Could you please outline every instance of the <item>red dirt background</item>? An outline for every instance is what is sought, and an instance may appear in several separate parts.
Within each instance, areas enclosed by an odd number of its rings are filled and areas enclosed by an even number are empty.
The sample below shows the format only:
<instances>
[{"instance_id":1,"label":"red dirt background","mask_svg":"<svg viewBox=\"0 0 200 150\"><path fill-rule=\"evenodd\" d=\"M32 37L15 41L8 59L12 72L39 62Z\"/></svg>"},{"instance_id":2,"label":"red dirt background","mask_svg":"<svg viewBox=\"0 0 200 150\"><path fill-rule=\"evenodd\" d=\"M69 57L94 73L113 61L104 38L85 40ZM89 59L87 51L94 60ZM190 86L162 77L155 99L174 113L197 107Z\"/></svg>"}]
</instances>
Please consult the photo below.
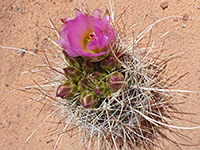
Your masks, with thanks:
<instances>
[{"instance_id":1,"label":"red dirt background","mask_svg":"<svg viewBox=\"0 0 200 150\"><path fill-rule=\"evenodd\" d=\"M143 29L157 20L169 16L190 16L183 19L170 19L156 26L152 32L152 36L157 38L166 32L171 31L164 38L165 43L164 48L166 53L177 53L184 52L185 54L181 58L171 61L170 65L167 69L169 76L173 74L180 76L188 72L186 76L179 81L175 88L200 92L200 4L199 0L170 0L167 8L163 10L160 6L163 0L114 0L116 15L128 8L122 19L127 23L127 27L132 24L141 23L144 16L148 14L144 22ZM26 149L31 150L40 149L44 150L48 149L52 149L58 137L57 135L50 136L46 136L48 132L48 124L43 125L32 137L27 143L25 142L27 138L39 125L48 115L48 110L44 110L38 117L42 105L36 102L28 102L30 96L22 92L15 92L8 95L4 101L1 100L7 93L17 88L33 84L33 76L29 74L21 74L21 72L28 70L32 66L40 63L34 56L27 54L23 56L14 50L0 48L0 101L0 150L19 150ZM50 32L48 18L51 18L58 28L61 25L60 18L73 17L76 8L79 8L79 0L1 0L0 5L0 45L21 48L27 48L28 50L41 49L45 49L41 42L45 42L42 37L46 36L36 27L36 23L47 32ZM184 125L191 126L198 126L200 123L200 102L187 98L183 104L179 105L179 110L193 114L181 114L179 116L192 122L197 122L198 124L185 123ZM196 130L178 130L183 134L188 135L191 139L187 141L177 138L180 143L190 144L193 146L180 145L183 150L200 150L200 129ZM91 2L88 1L88 7L92 10L97 8L104 9L109 8L109 1L99 1L95 0ZM176 150L178 148L165 141L163 144L164 149ZM65 149L67 140L59 145L58 149ZM200 98L198 94L193 97ZM162 141L163 138L158 139Z\"/></svg>"}]
</instances>

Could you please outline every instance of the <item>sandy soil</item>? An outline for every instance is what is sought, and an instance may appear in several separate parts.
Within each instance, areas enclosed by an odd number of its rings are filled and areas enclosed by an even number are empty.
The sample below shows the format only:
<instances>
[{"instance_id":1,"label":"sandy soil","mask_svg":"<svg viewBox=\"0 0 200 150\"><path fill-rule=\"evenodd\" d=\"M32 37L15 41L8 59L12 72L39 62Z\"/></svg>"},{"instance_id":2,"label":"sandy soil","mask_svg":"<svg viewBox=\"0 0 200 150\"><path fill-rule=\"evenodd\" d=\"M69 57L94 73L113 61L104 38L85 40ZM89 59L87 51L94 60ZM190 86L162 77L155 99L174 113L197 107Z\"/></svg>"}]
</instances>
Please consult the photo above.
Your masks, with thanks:
<instances>
[{"instance_id":1,"label":"sandy soil","mask_svg":"<svg viewBox=\"0 0 200 150\"><path fill-rule=\"evenodd\" d=\"M152 37L157 38L166 32L170 31L168 35L164 37L165 44L164 47L166 53L174 53L185 52L184 56L172 61L170 67L166 70L169 72L169 76L175 73L178 76L188 73L178 84L175 88L180 89L196 91L200 92L200 16L200 2L197 0L170 0L167 8L163 10L160 6L162 0L115 0L115 9L118 14L128 7L127 11L123 17L123 21L127 22L127 27L132 24L140 23L145 15L147 14L143 27L146 27L157 20L169 16L181 16L185 15L184 19L171 19L160 24L155 27L152 32ZM43 110L39 115L42 105L35 102L28 102L30 96L22 92L16 92L9 94L2 103L2 99L7 93L17 88L33 84L33 76L29 74L21 74L21 72L28 70L32 66L40 63L35 57L28 54L22 55L17 51L0 48L0 124L0 149L5 150L40 149L44 150L48 149L52 149L58 137L57 135L47 136L48 130L48 125L47 123L38 130L27 143L25 142L27 138L39 125L48 115L48 109ZM78 0L1 0L0 5L0 45L21 48L25 48L29 50L42 49L46 48L41 44L46 41L41 37L46 36L34 25L37 24L48 32L50 32L48 18L51 18L58 27L61 25L60 18L68 17L74 13L74 9L79 7ZM185 103L179 105L179 110L193 114L181 114L180 117L190 121L200 123L200 102L190 99L185 99ZM177 138L182 144L189 144L192 146L180 145L183 150L200 150L200 129L197 130L191 130L187 131L179 130L179 132L188 136L192 139L185 140ZM109 1L100 1L95 0L87 3L90 10L98 8L102 9L109 8ZM167 142L163 142L164 149L179 149ZM66 142L64 142L58 149L65 149ZM190 122L183 124L191 126ZM194 126L200 124L191 124ZM194 96L199 98L199 95Z\"/></svg>"}]
</instances>

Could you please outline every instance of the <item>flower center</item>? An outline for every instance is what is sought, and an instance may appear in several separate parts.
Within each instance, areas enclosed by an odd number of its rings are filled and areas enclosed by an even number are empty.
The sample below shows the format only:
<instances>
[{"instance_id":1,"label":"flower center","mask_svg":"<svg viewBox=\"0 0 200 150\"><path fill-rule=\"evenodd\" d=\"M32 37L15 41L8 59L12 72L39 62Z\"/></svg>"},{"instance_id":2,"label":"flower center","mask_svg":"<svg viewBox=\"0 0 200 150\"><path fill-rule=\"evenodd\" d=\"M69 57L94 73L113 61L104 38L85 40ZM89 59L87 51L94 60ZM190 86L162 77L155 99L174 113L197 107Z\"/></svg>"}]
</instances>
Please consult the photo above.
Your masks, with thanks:
<instances>
[{"instance_id":1,"label":"flower center","mask_svg":"<svg viewBox=\"0 0 200 150\"><path fill-rule=\"evenodd\" d=\"M95 39L95 37L94 33L90 33L89 36L90 41L91 40Z\"/></svg>"},{"instance_id":2,"label":"flower center","mask_svg":"<svg viewBox=\"0 0 200 150\"><path fill-rule=\"evenodd\" d=\"M85 50L91 53L97 53L94 51L88 50L86 47L88 43L92 40L97 40L96 37L95 33L94 32L90 32L90 33L85 35L83 42L83 46Z\"/></svg>"}]
</instances>

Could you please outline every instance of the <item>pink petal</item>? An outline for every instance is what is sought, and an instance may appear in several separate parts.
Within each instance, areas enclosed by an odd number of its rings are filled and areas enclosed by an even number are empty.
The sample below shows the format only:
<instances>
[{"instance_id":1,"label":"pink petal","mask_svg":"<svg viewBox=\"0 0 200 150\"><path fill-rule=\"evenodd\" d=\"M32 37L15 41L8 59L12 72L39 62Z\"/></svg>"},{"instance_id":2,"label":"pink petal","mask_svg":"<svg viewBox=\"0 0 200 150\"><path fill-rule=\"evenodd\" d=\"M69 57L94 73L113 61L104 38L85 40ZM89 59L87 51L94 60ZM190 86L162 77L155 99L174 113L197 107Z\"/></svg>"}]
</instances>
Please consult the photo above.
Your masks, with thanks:
<instances>
[{"instance_id":1,"label":"pink petal","mask_svg":"<svg viewBox=\"0 0 200 150\"><path fill-rule=\"evenodd\" d=\"M83 49L82 42L82 38L81 34L74 34L73 30L72 32L71 30L68 35L69 43L70 43L70 47L73 49Z\"/></svg>"},{"instance_id":2,"label":"pink petal","mask_svg":"<svg viewBox=\"0 0 200 150\"><path fill-rule=\"evenodd\" d=\"M111 19L111 17L109 16L104 16L102 19L104 25L107 25L108 23Z\"/></svg>"},{"instance_id":3,"label":"pink petal","mask_svg":"<svg viewBox=\"0 0 200 150\"><path fill-rule=\"evenodd\" d=\"M70 48L71 49L65 50L66 52L69 56L74 58L75 57L81 56L75 52Z\"/></svg>"},{"instance_id":4,"label":"pink petal","mask_svg":"<svg viewBox=\"0 0 200 150\"><path fill-rule=\"evenodd\" d=\"M57 43L62 45L63 48L70 57L75 57L79 56L79 54L78 56L76 52L75 54L75 52L71 50L69 43L69 42L64 39L59 39L57 42Z\"/></svg>"},{"instance_id":5,"label":"pink petal","mask_svg":"<svg viewBox=\"0 0 200 150\"><path fill-rule=\"evenodd\" d=\"M98 42L100 42L101 49L103 49L105 47L108 40L108 38L109 37L105 36L101 39L102 40Z\"/></svg>"},{"instance_id":6,"label":"pink petal","mask_svg":"<svg viewBox=\"0 0 200 150\"><path fill-rule=\"evenodd\" d=\"M68 39L68 35L67 37L69 31L67 27L66 28L67 24L64 24L63 28L65 28L60 32L60 36L64 39Z\"/></svg>"},{"instance_id":7,"label":"pink petal","mask_svg":"<svg viewBox=\"0 0 200 150\"><path fill-rule=\"evenodd\" d=\"M101 49L100 44L99 45L98 41L93 40L89 42L86 46L87 49L94 52L98 50L96 49Z\"/></svg>"},{"instance_id":8,"label":"pink petal","mask_svg":"<svg viewBox=\"0 0 200 150\"><path fill-rule=\"evenodd\" d=\"M78 56L90 57L89 58L103 55L107 53L107 52L98 53L94 54L96 53L92 53L82 49L76 49L76 52L81 55Z\"/></svg>"},{"instance_id":9,"label":"pink petal","mask_svg":"<svg viewBox=\"0 0 200 150\"><path fill-rule=\"evenodd\" d=\"M91 31L92 27L92 21L93 20L89 19L89 17L82 15L73 20L69 22L68 27L70 30L71 31L73 32L73 35L77 34L81 36L83 36L83 34L88 33Z\"/></svg>"},{"instance_id":10,"label":"pink petal","mask_svg":"<svg viewBox=\"0 0 200 150\"><path fill-rule=\"evenodd\" d=\"M79 10L77 10L75 14L76 18L77 17L81 15L83 15L83 13Z\"/></svg>"},{"instance_id":11,"label":"pink petal","mask_svg":"<svg viewBox=\"0 0 200 150\"><path fill-rule=\"evenodd\" d=\"M68 42L66 38L66 40L64 39L58 39L60 40L56 41L57 44L61 44L64 49L69 49L70 45L69 44L69 40Z\"/></svg>"},{"instance_id":12,"label":"pink petal","mask_svg":"<svg viewBox=\"0 0 200 150\"><path fill-rule=\"evenodd\" d=\"M69 40L70 45L72 49L84 49L83 44L85 36L86 35L90 33L92 29L91 22L88 17L87 17L83 15L81 15L81 16L69 22L68 27L69 29L70 27L70 32L69 32L67 37Z\"/></svg>"},{"instance_id":13,"label":"pink petal","mask_svg":"<svg viewBox=\"0 0 200 150\"><path fill-rule=\"evenodd\" d=\"M93 16L96 18L100 19L101 17L100 10L99 9L95 9L93 12Z\"/></svg>"}]
</instances>

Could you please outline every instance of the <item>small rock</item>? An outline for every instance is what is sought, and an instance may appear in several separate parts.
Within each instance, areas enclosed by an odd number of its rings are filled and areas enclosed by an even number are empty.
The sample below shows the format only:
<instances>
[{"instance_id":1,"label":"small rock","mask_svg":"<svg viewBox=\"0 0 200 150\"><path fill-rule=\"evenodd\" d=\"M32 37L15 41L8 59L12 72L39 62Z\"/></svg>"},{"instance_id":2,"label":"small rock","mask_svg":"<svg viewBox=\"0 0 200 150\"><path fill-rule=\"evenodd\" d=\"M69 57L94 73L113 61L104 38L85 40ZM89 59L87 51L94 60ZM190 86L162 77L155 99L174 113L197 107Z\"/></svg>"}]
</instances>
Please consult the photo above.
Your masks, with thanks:
<instances>
[{"instance_id":1,"label":"small rock","mask_svg":"<svg viewBox=\"0 0 200 150\"><path fill-rule=\"evenodd\" d=\"M182 28L186 28L186 25L182 25Z\"/></svg>"},{"instance_id":2,"label":"small rock","mask_svg":"<svg viewBox=\"0 0 200 150\"><path fill-rule=\"evenodd\" d=\"M182 18L182 20L187 21L189 17L189 15L185 14L184 14Z\"/></svg>"},{"instance_id":3,"label":"small rock","mask_svg":"<svg viewBox=\"0 0 200 150\"><path fill-rule=\"evenodd\" d=\"M169 7L167 6L169 5L168 1L165 1L161 3L160 6L163 10Z\"/></svg>"},{"instance_id":4,"label":"small rock","mask_svg":"<svg viewBox=\"0 0 200 150\"><path fill-rule=\"evenodd\" d=\"M200 6L198 6L197 9L200 10Z\"/></svg>"},{"instance_id":5,"label":"small rock","mask_svg":"<svg viewBox=\"0 0 200 150\"><path fill-rule=\"evenodd\" d=\"M55 140L51 139L46 142L48 144L54 141Z\"/></svg>"},{"instance_id":6,"label":"small rock","mask_svg":"<svg viewBox=\"0 0 200 150\"><path fill-rule=\"evenodd\" d=\"M0 127L3 128L5 128L5 125L2 123L0 123Z\"/></svg>"},{"instance_id":7,"label":"small rock","mask_svg":"<svg viewBox=\"0 0 200 150\"><path fill-rule=\"evenodd\" d=\"M178 17L176 17L175 16L174 21L178 21Z\"/></svg>"},{"instance_id":8,"label":"small rock","mask_svg":"<svg viewBox=\"0 0 200 150\"><path fill-rule=\"evenodd\" d=\"M3 84L7 87L10 86L6 83Z\"/></svg>"}]
</instances>

